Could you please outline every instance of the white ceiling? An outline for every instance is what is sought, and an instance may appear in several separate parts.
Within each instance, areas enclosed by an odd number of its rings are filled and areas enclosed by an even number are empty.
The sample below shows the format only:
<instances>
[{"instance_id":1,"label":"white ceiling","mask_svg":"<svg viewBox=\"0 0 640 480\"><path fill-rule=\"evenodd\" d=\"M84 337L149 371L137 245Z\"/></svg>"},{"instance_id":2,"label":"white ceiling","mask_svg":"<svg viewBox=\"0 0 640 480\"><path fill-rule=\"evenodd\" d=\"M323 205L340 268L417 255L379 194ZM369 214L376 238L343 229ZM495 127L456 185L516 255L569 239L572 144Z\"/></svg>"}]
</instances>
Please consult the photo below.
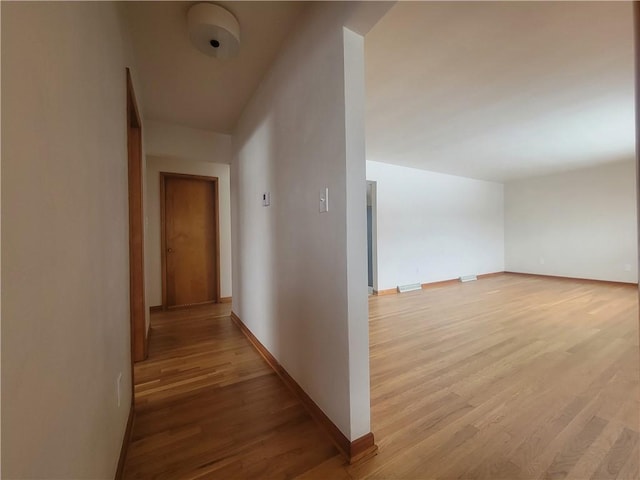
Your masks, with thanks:
<instances>
[{"instance_id":1,"label":"white ceiling","mask_svg":"<svg viewBox=\"0 0 640 480\"><path fill-rule=\"evenodd\" d=\"M497 181L548 173L629 158L634 155L634 81L632 4L617 2L506 2L496 3L474 2L407 2L398 4L366 35L367 129L367 159L457 175Z\"/></svg>"},{"instance_id":2,"label":"white ceiling","mask_svg":"<svg viewBox=\"0 0 640 480\"><path fill-rule=\"evenodd\" d=\"M140 83L143 87L140 94L146 120L157 120L224 133L231 133L243 108L273 60L305 5L300 2L214 2L225 7L235 15L240 24L241 48L237 57L225 61L204 55L194 48L188 38L186 26L186 13L190 6L198 2L172 2L153 1L149 2L126 2L126 13L131 29Z\"/></svg>"}]
</instances>

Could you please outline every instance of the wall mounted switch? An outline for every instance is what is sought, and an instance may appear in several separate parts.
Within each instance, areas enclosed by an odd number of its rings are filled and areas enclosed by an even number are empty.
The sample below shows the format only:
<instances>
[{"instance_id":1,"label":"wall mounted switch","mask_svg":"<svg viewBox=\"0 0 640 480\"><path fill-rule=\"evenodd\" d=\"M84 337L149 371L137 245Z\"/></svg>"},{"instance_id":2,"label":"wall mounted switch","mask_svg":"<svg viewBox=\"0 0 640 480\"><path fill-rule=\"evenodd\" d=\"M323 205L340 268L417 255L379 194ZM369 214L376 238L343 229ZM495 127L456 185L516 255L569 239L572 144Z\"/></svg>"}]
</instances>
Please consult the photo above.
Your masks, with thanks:
<instances>
[{"instance_id":1,"label":"wall mounted switch","mask_svg":"<svg viewBox=\"0 0 640 480\"><path fill-rule=\"evenodd\" d=\"M262 205L265 207L270 206L270 192L264 192L262 196Z\"/></svg>"},{"instance_id":2,"label":"wall mounted switch","mask_svg":"<svg viewBox=\"0 0 640 480\"><path fill-rule=\"evenodd\" d=\"M324 213L328 212L329 205L328 192L328 187L326 187L320 191L319 198L319 209L320 213Z\"/></svg>"}]
</instances>

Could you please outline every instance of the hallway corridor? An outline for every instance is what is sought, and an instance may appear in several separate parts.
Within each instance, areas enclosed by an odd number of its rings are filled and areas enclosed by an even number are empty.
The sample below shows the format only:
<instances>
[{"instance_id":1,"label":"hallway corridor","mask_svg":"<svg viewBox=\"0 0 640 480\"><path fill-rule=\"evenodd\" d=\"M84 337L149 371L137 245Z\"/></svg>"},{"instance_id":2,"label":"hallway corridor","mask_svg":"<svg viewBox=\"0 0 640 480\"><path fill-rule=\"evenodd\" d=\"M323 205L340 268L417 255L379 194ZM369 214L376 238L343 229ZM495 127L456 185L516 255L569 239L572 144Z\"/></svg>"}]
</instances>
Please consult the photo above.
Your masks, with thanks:
<instances>
[{"instance_id":1,"label":"hallway corridor","mask_svg":"<svg viewBox=\"0 0 640 480\"><path fill-rule=\"evenodd\" d=\"M191 479L202 478L291 478L323 465L340 465L343 461L334 446L307 413L299 402L254 349L229 317L230 304L218 304L152 314L148 359L135 366L135 394L136 416L125 466L125 478Z\"/></svg>"}]
</instances>

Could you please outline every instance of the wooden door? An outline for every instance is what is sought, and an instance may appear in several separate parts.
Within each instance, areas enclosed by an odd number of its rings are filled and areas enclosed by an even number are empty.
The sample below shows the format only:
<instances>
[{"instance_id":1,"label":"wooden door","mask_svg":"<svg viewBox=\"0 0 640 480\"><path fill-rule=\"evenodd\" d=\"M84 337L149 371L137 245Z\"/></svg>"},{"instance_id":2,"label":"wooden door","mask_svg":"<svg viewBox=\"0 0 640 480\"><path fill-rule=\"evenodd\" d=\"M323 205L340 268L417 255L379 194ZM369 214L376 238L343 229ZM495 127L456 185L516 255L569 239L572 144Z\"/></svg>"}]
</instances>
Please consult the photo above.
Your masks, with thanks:
<instances>
[{"instance_id":1,"label":"wooden door","mask_svg":"<svg viewBox=\"0 0 640 480\"><path fill-rule=\"evenodd\" d=\"M165 272L164 291L164 306L171 307L216 302L219 297L218 234L217 182L217 178L169 174L162 174L164 228L163 243Z\"/></svg>"}]
</instances>

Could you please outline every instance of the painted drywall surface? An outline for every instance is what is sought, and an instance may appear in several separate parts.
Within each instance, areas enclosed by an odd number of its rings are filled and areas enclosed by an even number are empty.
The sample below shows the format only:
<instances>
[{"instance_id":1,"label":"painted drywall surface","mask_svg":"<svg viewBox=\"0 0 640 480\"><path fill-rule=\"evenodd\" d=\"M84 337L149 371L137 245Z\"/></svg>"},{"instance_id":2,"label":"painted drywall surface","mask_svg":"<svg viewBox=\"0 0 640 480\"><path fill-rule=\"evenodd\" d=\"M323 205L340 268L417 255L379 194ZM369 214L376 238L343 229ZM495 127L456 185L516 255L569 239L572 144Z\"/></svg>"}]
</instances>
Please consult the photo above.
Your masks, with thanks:
<instances>
[{"instance_id":1,"label":"painted drywall surface","mask_svg":"<svg viewBox=\"0 0 640 480\"><path fill-rule=\"evenodd\" d=\"M367 154L369 160L394 163L438 172L502 182L506 180L555 173L627 158L634 154L634 93L633 2L510 2L408 1L398 3L366 37L367 93Z\"/></svg>"},{"instance_id":2,"label":"painted drywall surface","mask_svg":"<svg viewBox=\"0 0 640 480\"><path fill-rule=\"evenodd\" d=\"M634 160L622 162L560 174L513 181L505 184L505 253L506 269L510 271L624 282L637 282L636 177Z\"/></svg>"},{"instance_id":3,"label":"painted drywall surface","mask_svg":"<svg viewBox=\"0 0 640 480\"><path fill-rule=\"evenodd\" d=\"M2 478L114 478L131 399L129 299L126 108L125 68L130 58L117 5L104 2L2 3L2 118L2 207ZM116 380L121 372L121 405L117 404Z\"/></svg>"},{"instance_id":4,"label":"painted drywall surface","mask_svg":"<svg viewBox=\"0 0 640 480\"><path fill-rule=\"evenodd\" d=\"M363 405L370 406L369 362L369 337L367 271L366 169L365 144L364 37L343 27L344 48L344 74L346 173L347 272L349 355L349 370L351 434L353 440L370 432L370 416L368 410L364 416L360 411Z\"/></svg>"},{"instance_id":5,"label":"painted drywall surface","mask_svg":"<svg viewBox=\"0 0 640 480\"><path fill-rule=\"evenodd\" d=\"M234 156L232 170L233 309L256 336L347 437L355 439L369 431L368 344L362 349L355 345L367 343L365 185L364 164L359 137L360 105L350 118L345 110L345 97L358 102L355 86L344 88L350 82L357 82L360 66L345 68L346 56L355 61L358 54L358 39L345 39L341 17L346 7L340 3L319 3L307 11L242 115L234 139ZM327 186L329 190L329 213L319 213L319 194ZM348 252L354 240L362 240L360 253L349 263ZM358 209L362 218L347 227L351 215L350 208ZM262 192L271 192L271 207L262 207ZM357 182L358 205L346 192ZM351 299L361 291L362 299L350 306ZM358 276L358 286L353 288L349 275ZM356 343L351 334L361 336Z\"/></svg>"},{"instance_id":6,"label":"painted drywall surface","mask_svg":"<svg viewBox=\"0 0 640 480\"><path fill-rule=\"evenodd\" d=\"M149 301L149 306L162 305L161 248L160 187L160 172L177 173L218 177L219 195L220 269L220 293L222 297L231 297L231 229L230 206L230 165L207 162L200 162L192 161L181 158L147 156L146 162L147 224L146 250L147 272L147 279L146 283Z\"/></svg>"},{"instance_id":7,"label":"painted drywall surface","mask_svg":"<svg viewBox=\"0 0 640 480\"><path fill-rule=\"evenodd\" d=\"M227 164L231 164L231 136L206 130L197 129L155 120L145 121L145 143L147 155L182 158L200 162L211 162Z\"/></svg>"},{"instance_id":8,"label":"painted drywall surface","mask_svg":"<svg viewBox=\"0 0 640 480\"><path fill-rule=\"evenodd\" d=\"M427 283L457 278L463 275L492 273L504 270L504 200L502 184L442 174L377 162L367 161L367 180L376 181L377 229L377 290L383 290L414 283Z\"/></svg>"}]
</instances>

